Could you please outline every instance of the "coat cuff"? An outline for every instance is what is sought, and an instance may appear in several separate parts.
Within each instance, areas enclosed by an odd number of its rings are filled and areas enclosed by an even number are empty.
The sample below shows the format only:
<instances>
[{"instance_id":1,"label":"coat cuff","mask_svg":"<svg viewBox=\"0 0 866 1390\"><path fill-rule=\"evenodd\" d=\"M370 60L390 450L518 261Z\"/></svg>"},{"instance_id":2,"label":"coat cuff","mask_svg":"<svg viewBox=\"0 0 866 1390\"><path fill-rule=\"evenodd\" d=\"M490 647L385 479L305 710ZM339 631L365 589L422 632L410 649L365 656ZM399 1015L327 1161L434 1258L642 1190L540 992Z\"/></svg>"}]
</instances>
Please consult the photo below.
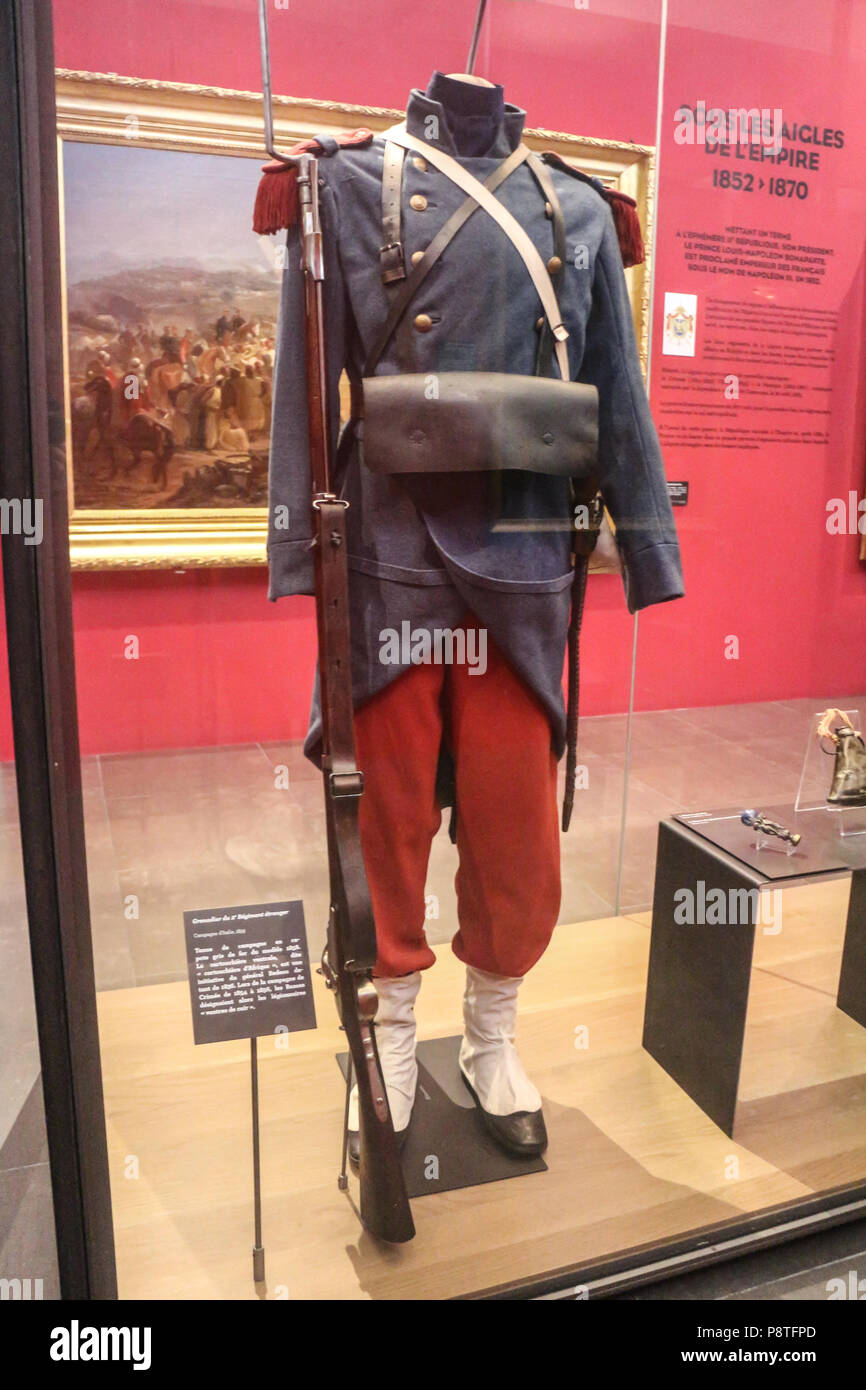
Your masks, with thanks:
<instances>
[{"instance_id":1,"label":"coat cuff","mask_svg":"<svg viewBox=\"0 0 866 1390\"><path fill-rule=\"evenodd\" d=\"M635 552L623 554L623 581L628 609L632 613L652 605L672 600L684 596L684 590L679 545L675 542L660 542Z\"/></svg>"},{"instance_id":2,"label":"coat cuff","mask_svg":"<svg viewBox=\"0 0 866 1390\"><path fill-rule=\"evenodd\" d=\"M312 538L299 540L273 542L268 545L269 584L268 599L274 601L282 597L300 595L314 596L314 566L312 550Z\"/></svg>"}]
</instances>

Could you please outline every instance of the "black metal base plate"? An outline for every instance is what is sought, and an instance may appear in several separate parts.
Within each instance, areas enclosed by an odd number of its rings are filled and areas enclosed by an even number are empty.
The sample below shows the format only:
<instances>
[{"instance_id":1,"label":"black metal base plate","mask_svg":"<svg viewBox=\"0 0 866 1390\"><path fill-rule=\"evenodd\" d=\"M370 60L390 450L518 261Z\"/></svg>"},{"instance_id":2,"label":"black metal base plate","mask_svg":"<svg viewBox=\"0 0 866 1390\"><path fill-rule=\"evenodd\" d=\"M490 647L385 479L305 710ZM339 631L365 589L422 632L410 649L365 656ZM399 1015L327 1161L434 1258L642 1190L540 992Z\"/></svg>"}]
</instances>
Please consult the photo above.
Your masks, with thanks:
<instances>
[{"instance_id":1,"label":"black metal base plate","mask_svg":"<svg viewBox=\"0 0 866 1390\"><path fill-rule=\"evenodd\" d=\"M414 1198L546 1171L547 1166L542 1158L520 1159L505 1153L489 1135L459 1072L458 1061L460 1038L455 1036L419 1042L417 1050L419 1078L415 1105L402 1157L402 1167L409 1197ZM348 1053L336 1057L345 1078Z\"/></svg>"}]
</instances>

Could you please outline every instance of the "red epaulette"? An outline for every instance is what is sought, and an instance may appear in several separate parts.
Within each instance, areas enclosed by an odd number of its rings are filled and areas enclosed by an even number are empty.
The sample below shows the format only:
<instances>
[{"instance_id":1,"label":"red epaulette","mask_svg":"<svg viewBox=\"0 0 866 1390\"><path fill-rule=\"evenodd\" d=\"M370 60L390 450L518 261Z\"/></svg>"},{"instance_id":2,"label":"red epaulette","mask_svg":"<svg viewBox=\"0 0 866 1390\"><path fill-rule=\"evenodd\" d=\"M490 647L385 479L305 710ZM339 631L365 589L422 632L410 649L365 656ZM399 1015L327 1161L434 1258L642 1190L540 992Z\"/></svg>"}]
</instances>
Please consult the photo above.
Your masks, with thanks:
<instances>
[{"instance_id":1,"label":"red epaulette","mask_svg":"<svg viewBox=\"0 0 866 1390\"><path fill-rule=\"evenodd\" d=\"M297 179L297 166L274 160L263 166L263 173L257 191L253 217L253 231L261 235L270 235L294 225L298 220ZM333 154L336 147L367 145L373 140L373 133L370 129L360 128L350 132L342 132L333 136L321 136L299 142L286 152L294 157L304 153Z\"/></svg>"},{"instance_id":2,"label":"red epaulette","mask_svg":"<svg viewBox=\"0 0 866 1390\"><path fill-rule=\"evenodd\" d=\"M605 187L599 179L589 176L568 163L553 151L545 151L542 156L545 162L552 164L566 173L590 185L603 197L610 207L621 251L624 268L629 268L642 263L645 259L645 249L635 200L625 193Z\"/></svg>"}]
</instances>

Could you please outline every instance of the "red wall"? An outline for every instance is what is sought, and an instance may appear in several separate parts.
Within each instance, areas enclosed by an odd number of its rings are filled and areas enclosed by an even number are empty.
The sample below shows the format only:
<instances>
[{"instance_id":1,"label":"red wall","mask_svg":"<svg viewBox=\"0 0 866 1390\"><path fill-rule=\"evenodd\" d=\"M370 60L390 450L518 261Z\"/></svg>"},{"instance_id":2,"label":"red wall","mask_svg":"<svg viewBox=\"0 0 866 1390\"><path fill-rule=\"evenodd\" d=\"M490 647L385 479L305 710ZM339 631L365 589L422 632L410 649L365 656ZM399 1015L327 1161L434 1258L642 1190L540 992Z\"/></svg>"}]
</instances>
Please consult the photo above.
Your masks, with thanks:
<instances>
[{"instance_id":1,"label":"red wall","mask_svg":"<svg viewBox=\"0 0 866 1390\"><path fill-rule=\"evenodd\" d=\"M770 460L771 481L757 475L765 460L668 456L668 476L691 478L693 502L678 515L686 562L687 600L642 616L637 698L642 709L790 696L828 689L855 691L866 675L861 644L849 640L866 614L866 592L853 541L832 545L815 518L814 502L861 483L863 450L859 351L853 351L836 399L844 401L831 454ZM263 570L77 576L74 581L81 736L84 753L299 737L305 730L314 647L310 600L266 604ZM641 0L599 0L585 11L559 0L491 0L491 21L479 52L478 72L503 82L510 98L527 107L531 125L646 143L655 143L659 5ZM292 95L400 107L410 86L424 85L433 68L462 69L475 5L463 0L440 0L434 11L390 0L333 3L270 10L275 89ZM260 88L255 0L89 0L54 0L57 66L249 90ZM837 24L838 40L818 52L765 45L763 34L782 32L765 12L773 9L788 34L818 33L815 9L855 14L855 3L804 7L803 24L792 28L790 0L762 7L755 43L749 37L747 7L734 39L712 34L713 10L695 0L676 0L668 37L668 104L704 95L727 104L742 86L744 103L775 106L778 89L802 107L801 84L822 107L842 106L852 138L862 65L863 35ZM583 711L621 710L627 701L632 629L617 579L591 583L584 642ZM676 268L676 250L665 245L680 219L707 192L684 181L668 131L661 154L659 288ZM859 343L863 299L859 265L863 244L862 199L833 197L828 212L852 218L845 324ZM719 642L731 631L742 634L744 657L736 664L719 660ZM139 660L124 659L124 638L139 637ZM852 179L862 164L853 151L847 168Z\"/></svg>"},{"instance_id":2,"label":"red wall","mask_svg":"<svg viewBox=\"0 0 866 1390\"><path fill-rule=\"evenodd\" d=\"M658 421L665 362L684 361L661 356L665 289L698 292L700 302L708 293L840 313L830 405L829 445L763 446L757 451L665 448L667 477L690 479L690 504L678 513L687 589L685 600L655 609L641 619L637 689L643 707L686 706L803 696L838 697L866 690L866 567L858 560L859 536L827 534L827 500L864 490L864 238L866 234L866 129L861 111L866 61L866 6L856 0L775 0L752 8L741 2L721 10L708 0L672 0L666 46L651 396ZM844 150L823 151L818 172L796 173L809 184L805 200L768 198L765 192L726 192L712 186L712 169L723 161L674 141L674 113L682 102L703 98L708 106L780 108L783 121L843 130ZM717 283L707 275L685 275L680 231L690 228L721 230L728 224L789 231L796 242L834 249L822 286L769 282L753 277ZM739 373L746 393L752 368L735 354L715 370ZM729 634L740 640L739 660L726 660L723 648ZM731 34L719 42L712 32L718 24L731 24ZM785 414L766 414L765 423L785 427ZM704 368L699 319L696 369ZM724 167L758 169L727 158Z\"/></svg>"},{"instance_id":3,"label":"red wall","mask_svg":"<svg viewBox=\"0 0 866 1390\"><path fill-rule=\"evenodd\" d=\"M490 0L475 70L505 84L510 98L528 107L531 123L583 134L652 143L655 126L659 0L594 0L587 10L579 10L568 0ZM402 108L410 87L424 86L434 67L449 72L464 68L475 11L475 0L438 0L434 8L413 0L322 0L318 5L270 0L270 39L274 90L290 96ZM261 91L256 0L131 0L54 0L56 62L58 66L253 91Z\"/></svg>"}]
</instances>

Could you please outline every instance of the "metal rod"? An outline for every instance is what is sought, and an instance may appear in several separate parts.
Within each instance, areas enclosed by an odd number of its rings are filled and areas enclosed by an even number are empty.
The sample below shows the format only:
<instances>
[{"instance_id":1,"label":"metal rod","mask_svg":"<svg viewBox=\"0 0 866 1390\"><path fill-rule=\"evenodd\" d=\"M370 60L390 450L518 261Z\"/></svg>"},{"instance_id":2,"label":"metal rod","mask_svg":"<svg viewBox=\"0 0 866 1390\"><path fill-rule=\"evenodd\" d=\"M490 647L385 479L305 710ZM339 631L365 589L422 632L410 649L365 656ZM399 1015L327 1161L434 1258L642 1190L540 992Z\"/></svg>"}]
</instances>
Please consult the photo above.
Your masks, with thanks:
<instances>
[{"instance_id":1,"label":"metal rod","mask_svg":"<svg viewBox=\"0 0 866 1390\"><path fill-rule=\"evenodd\" d=\"M253 1150L254 1207L255 1242L253 1249L253 1264L254 1282L264 1282L265 1276L264 1251L262 1237L259 1108L258 1076L257 1063L257 1039L253 1036L250 1040L251 1052L252 1122Z\"/></svg>"},{"instance_id":2,"label":"metal rod","mask_svg":"<svg viewBox=\"0 0 866 1390\"><path fill-rule=\"evenodd\" d=\"M626 742L619 846L616 876L614 912L618 916L622 909L623 873L627 827L632 738L638 655L638 614L635 612L626 735ZM658 190L659 154L661 148L668 13L668 0L662 0L657 92L655 189ZM650 252L650 265L647 322L652 326L655 298L656 275L656 229L658 225L658 201L656 197ZM652 346L650 342L647 365L645 388L649 395L652 370Z\"/></svg>"},{"instance_id":3,"label":"metal rod","mask_svg":"<svg viewBox=\"0 0 866 1390\"><path fill-rule=\"evenodd\" d=\"M264 138L264 148L272 157L285 163L295 163L294 159L281 154L275 147L269 42L267 6L269 0L258 0L258 5L263 104Z\"/></svg>"},{"instance_id":4,"label":"metal rod","mask_svg":"<svg viewBox=\"0 0 866 1390\"><path fill-rule=\"evenodd\" d=\"M478 8L468 57L465 69L466 74L473 75L481 28L486 9L487 0L479 0ZM260 0L260 4L264 4L267 0Z\"/></svg>"},{"instance_id":5,"label":"metal rod","mask_svg":"<svg viewBox=\"0 0 866 1390\"><path fill-rule=\"evenodd\" d=\"M631 768L631 754L638 651L638 623L639 615L636 611L633 622L633 635L631 669L627 715L625 752L623 776L620 831L615 887L614 915L618 916L621 912L622 890L626 833L627 829L629 783Z\"/></svg>"},{"instance_id":6,"label":"metal rod","mask_svg":"<svg viewBox=\"0 0 866 1390\"><path fill-rule=\"evenodd\" d=\"M348 1141L348 1124L351 1092L353 1083L353 1065L351 1053L348 1053L347 1060L346 1089L344 1115L341 1170L338 1179L338 1187L342 1192L348 1188L347 1165Z\"/></svg>"}]
</instances>

